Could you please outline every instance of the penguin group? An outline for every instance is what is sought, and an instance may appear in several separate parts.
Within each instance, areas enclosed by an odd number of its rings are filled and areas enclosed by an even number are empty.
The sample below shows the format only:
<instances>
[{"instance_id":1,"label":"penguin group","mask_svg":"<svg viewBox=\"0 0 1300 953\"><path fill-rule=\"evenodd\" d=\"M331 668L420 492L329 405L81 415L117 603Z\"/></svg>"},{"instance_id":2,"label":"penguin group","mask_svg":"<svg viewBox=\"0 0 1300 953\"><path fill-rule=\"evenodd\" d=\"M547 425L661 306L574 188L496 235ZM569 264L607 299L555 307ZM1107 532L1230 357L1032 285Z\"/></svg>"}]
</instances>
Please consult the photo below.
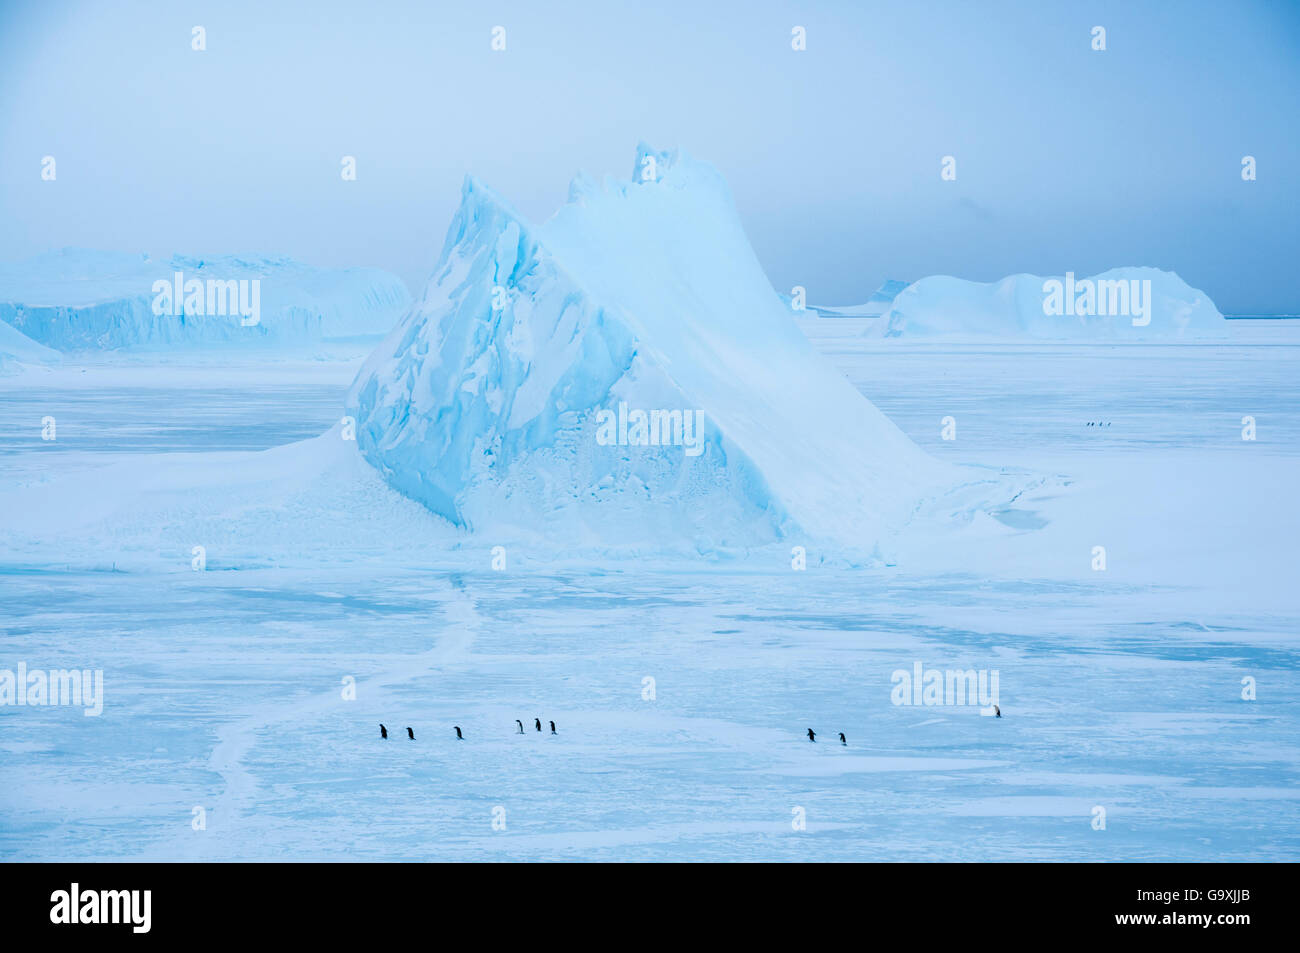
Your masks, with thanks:
<instances>
[{"instance_id":1,"label":"penguin group","mask_svg":"<svg viewBox=\"0 0 1300 953\"><path fill-rule=\"evenodd\" d=\"M808 741L816 743L816 733L812 728L808 728L806 732ZM999 705L994 704L992 707L992 712L997 719L1002 717ZM842 746L847 746L847 741L846 736L843 732L839 732L838 737Z\"/></svg>"},{"instance_id":2,"label":"penguin group","mask_svg":"<svg viewBox=\"0 0 1300 953\"><path fill-rule=\"evenodd\" d=\"M807 731L807 736L810 742L816 742L816 732L810 728ZM840 741L843 746L847 746L847 742L845 734L839 731L838 736Z\"/></svg>"},{"instance_id":3,"label":"penguin group","mask_svg":"<svg viewBox=\"0 0 1300 953\"><path fill-rule=\"evenodd\" d=\"M1091 422L1091 421L1086 424L1087 427L1098 427L1098 428L1111 426L1111 422Z\"/></svg>"},{"instance_id":4,"label":"penguin group","mask_svg":"<svg viewBox=\"0 0 1300 953\"><path fill-rule=\"evenodd\" d=\"M384 724L380 722L381 739L388 739L388 730ZM409 725L406 729L408 735L408 739L412 741L416 740L413 730ZM457 738L463 741L463 736L459 726L454 726Z\"/></svg>"},{"instance_id":5,"label":"penguin group","mask_svg":"<svg viewBox=\"0 0 1300 953\"><path fill-rule=\"evenodd\" d=\"M380 722L381 739L386 740L388 736L388 730L384 724ZM458 726L453 726L457 740L464 740L462 729ZM549 719L550 735L558 735L555 722ZM534 718L535 730L540 733L543 729L540 718ZM517 734L524 734L525 730L521 720L516 719L516 724L518 728ZM406 729L409 740L416 741L412 727L407 726Z\"/></svg>"}]
</instances>

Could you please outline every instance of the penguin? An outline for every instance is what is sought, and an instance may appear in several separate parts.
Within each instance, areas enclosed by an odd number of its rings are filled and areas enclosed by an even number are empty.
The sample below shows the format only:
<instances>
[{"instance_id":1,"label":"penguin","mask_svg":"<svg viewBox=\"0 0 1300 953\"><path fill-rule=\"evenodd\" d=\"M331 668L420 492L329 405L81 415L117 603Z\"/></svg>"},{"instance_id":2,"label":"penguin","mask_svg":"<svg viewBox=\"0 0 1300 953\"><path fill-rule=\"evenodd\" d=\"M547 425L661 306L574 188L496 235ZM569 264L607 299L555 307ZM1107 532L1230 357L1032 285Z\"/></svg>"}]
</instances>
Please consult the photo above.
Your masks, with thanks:
<instances>
[{"instance_id":1,"label":"penguin","mask_svg":"<svg viewBox=\"0 0 1300 953\"><path fill-rule=\"evenodd\" d=\"M454 726L458 740L463 740L463 736L461 730L459 726Z\"/></svg>"},{"instance_id":2,"label":"penguin","mask_svg":"<svg viewBox=\"0 0 1300 953\"><path fill-rule=\"evenodd\" d=\"M519 719L515 719L518 726L518 733L524 733L524 728L521 721Z\"/></svg>"},{"instance_id":3,"label":"penguin","mask_svg":"<svg viewBox=\"0 0 1300 953\"><path fill-rule=\"evenodd\" d=\"M839 738L842 744L846 746L847 745L845 734L842 732L839 733Z\"/></svg>"},{"instance_id":4,"label":"penguin","mask_svg":"<svg viewBox=\"0 0 1300 953\"><path fill-rule=\"evenodd\" d=\"M552 735L556 735L557 733L555 724L553 720L549 721L550 726Z\"/></svg>"},{"instance_id":5,"label":"penguin","mask_svg":"<svg viewBox=\"0 0 1300 953\"><path fill-rule=\"evenodd\" d=\"M996 704L994 705L995 717L997 718L1001 718L1000 708Z\"/></svg>"},{"instance_id":6,"label":"penguin","mask_svg":"<svg viewBox=\"0 0 1300 953\"><path fill-rule=\"evenodd\" d=\"M408 738L411 740L415 740L415 738L412 729L408 726L406 729L408 733Z\"/></svg>"},{"instance_id":7,"label":"penguin","mask_svg":"<svg viewBox=\"0 0 1300 953\"><path fill-rule=\"evenodd\" d=\"M815 742L815 733L810 727L807 731L808 738L811 742Z\"/></svg>"},{"instance_id":8,"label":"penguin","mask_svg":"<svg viewBox=\"0 0 1300 953\"><path fill-rule=\"evenodd\" d=\"M538 732L542 731L540 720L539 718L535 718L535 727Z\"/></svg>"},{"instance_id":9,"label":"penguin","mask_svg":"<svg viewBox=\"0 0 1300 953\"><path fill-rule=\"evenodd\" d=\"M380 724L381 732L381 739L387 739L388 735L386 727L382 723Z\"/></svg>"}]
</instances>

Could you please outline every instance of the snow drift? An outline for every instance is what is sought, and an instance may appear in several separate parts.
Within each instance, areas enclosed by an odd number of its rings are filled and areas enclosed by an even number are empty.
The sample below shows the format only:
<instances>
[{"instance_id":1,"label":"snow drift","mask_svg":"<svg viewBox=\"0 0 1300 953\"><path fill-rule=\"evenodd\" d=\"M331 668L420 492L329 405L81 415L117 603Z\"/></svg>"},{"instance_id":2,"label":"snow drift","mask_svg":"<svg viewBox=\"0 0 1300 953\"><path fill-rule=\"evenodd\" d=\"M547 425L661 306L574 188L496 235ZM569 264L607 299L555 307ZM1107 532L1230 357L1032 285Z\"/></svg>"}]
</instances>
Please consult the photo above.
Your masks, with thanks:
<instances>
[{"instance_id":1,"label":"snow drift","mask_svg":"<svg viewBox=\"0 0 1300 953\"><path fill-rule=\"evenodd\" d=\"M62 359L59 353L32 340L8 325L0 321L0 373L9 373L18 369L18 365L35 364L56 364Z\"/></svg>"},{"instance_id":2,"label":"snow drift","mask_svg":"<svg viewBox=\"0 0 1300 953\"><path fill-rule=\"evenodd\" d=\"M372 268L325 269L282 258L198 258L177 256L167 261L154 261L147 256L67 248L25 261L0 265L0 320L47 346L61 350L95 350L121 348L154 348L193 345L296 345L328 338L383 335L389 331L409 305L409 293L397 276ZM226 307L226 284L248 284L258 281L258 322L245 325L234 308ZM205 287L201 301L170 295L162 309L156 282L174 283L179 272L182 282L197 281ZM212 285L222 292L219 298L209 297Z\"/></svg>"},{"instance_id":3,"label":"snow drift","mask_svg":"<svg viewBox=\"0 0 1300 953\"><path fill-rule=\"evenodd\" d=\"M877 326L867 331L887 337L990 337L1008 340L1020 339L1137 341L1222 338L1227 336L1226 321L1206 294L1187 285L1178 275L1153 268L1117 268L1086 279L1071 275L1047 278L1026 274L1014 275L993 283L981 283L945 276L925 277L900 292Z\"/></svg>"},{"instance_id":4,"label":"snow drift","mask_svg":"<svg viewBox=\"0 0 1300 953\"><path fill-rule=\"evenodd\" d=\"M549 222L535 228L477 179L467 178L440 257L421 299L361 368L348 399L361 451L394 487L464 529L524 528L553 539L605 545L686 544L700 550L757 544L790 537L832 540L867 549L907 521L924 495L945 485L954 471L926 455L811 347L763 273L739 222L728 188L717 170L680 152L658 153L640 147L633 182L574 180L568 202ZM677 418L702 422L693 453Z\"/></svg>"}]
</instances>

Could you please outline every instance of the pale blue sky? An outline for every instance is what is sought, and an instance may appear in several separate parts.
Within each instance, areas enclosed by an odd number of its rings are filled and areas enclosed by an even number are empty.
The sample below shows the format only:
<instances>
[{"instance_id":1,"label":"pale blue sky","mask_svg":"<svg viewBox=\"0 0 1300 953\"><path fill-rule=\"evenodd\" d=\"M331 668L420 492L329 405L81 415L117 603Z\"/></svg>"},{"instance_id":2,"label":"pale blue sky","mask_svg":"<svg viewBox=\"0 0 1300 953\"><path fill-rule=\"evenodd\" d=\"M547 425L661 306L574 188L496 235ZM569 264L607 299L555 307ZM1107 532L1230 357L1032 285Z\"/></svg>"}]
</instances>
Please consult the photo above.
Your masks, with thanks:
<instances>
[{"instance_id":1,"label":"pale blue sky","mask_svg":"<svg viewBox=\"0 0 1300 953\"><path fill-rule=\"evenodd\" d=\"M804 284L813 303L864 301L882 280L942 273L986 281L1019 271L1093 273L1124 264L1174 269L1228 312L1300 312L1295 276L1300 240L1300 5L1286 2L1143 2L655 3L147 2L106 4L51 0L0 7L0 259L70 245L164 254L270 252L325 265L367 264L393 269L418 292L438 252L465 173L474 172L536 221L555 211L575 171L629 176L638 139L710 159L727 175L754 246L777 289ZM957 182L940 180L941 156L957 157ZM1241 181L1241 157L1258 159L1258 181ZM357 182L338 175L344 154L357 156ZM191 51L191 26L207 28L207 51ZM1094 24L1107 28L1107 52L1089 47ZM807 28L807 51L789 48L793 25ZM504 54L488 47L494 25L507 28ZM40 161L55 155L58 179L41 182Z\"/></svg>"}]
</instances>

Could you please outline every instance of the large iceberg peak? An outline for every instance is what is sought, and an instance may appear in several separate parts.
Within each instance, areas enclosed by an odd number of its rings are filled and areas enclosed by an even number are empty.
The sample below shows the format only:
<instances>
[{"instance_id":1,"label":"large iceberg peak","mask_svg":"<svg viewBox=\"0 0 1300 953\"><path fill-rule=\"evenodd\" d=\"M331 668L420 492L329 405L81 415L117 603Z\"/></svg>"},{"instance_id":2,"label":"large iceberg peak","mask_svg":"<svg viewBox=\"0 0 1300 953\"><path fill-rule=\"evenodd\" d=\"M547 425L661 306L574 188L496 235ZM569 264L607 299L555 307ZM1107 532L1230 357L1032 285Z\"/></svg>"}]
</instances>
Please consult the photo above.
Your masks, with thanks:
<instances>
[{"instance_id":1,"label":"large iceberg peak","mask_svg":"<svg viewBox=\"0 0 1300 953\"><path fill-rule=\"evenodd\" d=\"M672 190L691 192L696 200L711 200L716 210L733 205L733 199L725 177L712 163L692 157L687 151L679 147L664 151L656 150L643 141L638 145L632 183L652 191Z\"/></svg>"},{"instance_id":2,"label":"large iceberg peak","mask_svg":"<svg viewBox=\"0 0 1300 953\"><path fill-rule=\"evenodd\" d=\"M466 175L462 183L460 204L453 218L452 234L457 232L457 224L461 226L459 233L464 234L471 230L480 230L497 226L501 223L514 223L522 229L527 229L526 220L506 199L473 175Z\"/></svg>"},{"instance_id":3,"label":"large iceberg peak","mask_svg":"<svg viewBox=\"0 0 1300 953\"><path fill-rule=\"evenodd\" d=\"M541 536L551 543L701 551L741 548L786 538L836 541L864 553L912 518L921 499L952 484L950 470L923 453L810 345L769 283L746 237L725 182L716 169L677 150L663 153L640 144L634 183L575 179L569 203L536 228L477 180L468 179L436 268L420 302L361 368L349 396L359 449L393 486L466 530Z\"/></svg>"},{"instance_id":4,"label":"large iceberg peak","mask_svg":"<svg viewBox=\"0 0 1300 953\"><path fill-rule=\"evenodd\" d=\"M556 215L561 218L569 206L586 206L606 195L625 197L630 193L644 192L646 201L657 202L669 192L689 192L693 202L713 201L716 213L733 201L725 179L712 164L692 158L684 149L658 150L642 141L638 146L630 180L606 176L602 182L580 170L571 181L567 202Z\"/></svg>"},{"instance_id":5,"label":"large iceberg peak","mask_svg":"<svg viewBox=\"0 0 1300 953\"><path fill-rule=\"evenodd\" d=\"M534 243L530 227L522 215L506 200L476 177L467 174L462 185L460 203L450 223L435 273L446 264L451 255L464 246L496 243L508 236L512 241Z\"/></svg>"},{"instance_id":6,"label":"large iceberg peak","mask_svg":"<svg viewBox=\"0 0 1300 953\"><path fill-rule=\"evenodd\" d=\"M677 165L680 160L689 158L679 149L667 151L657 151L642 140L637 146L636 157L632 173L632 182L637 183L656 182L661 180L667 171Z\"/></svg>"}]
</instances>

